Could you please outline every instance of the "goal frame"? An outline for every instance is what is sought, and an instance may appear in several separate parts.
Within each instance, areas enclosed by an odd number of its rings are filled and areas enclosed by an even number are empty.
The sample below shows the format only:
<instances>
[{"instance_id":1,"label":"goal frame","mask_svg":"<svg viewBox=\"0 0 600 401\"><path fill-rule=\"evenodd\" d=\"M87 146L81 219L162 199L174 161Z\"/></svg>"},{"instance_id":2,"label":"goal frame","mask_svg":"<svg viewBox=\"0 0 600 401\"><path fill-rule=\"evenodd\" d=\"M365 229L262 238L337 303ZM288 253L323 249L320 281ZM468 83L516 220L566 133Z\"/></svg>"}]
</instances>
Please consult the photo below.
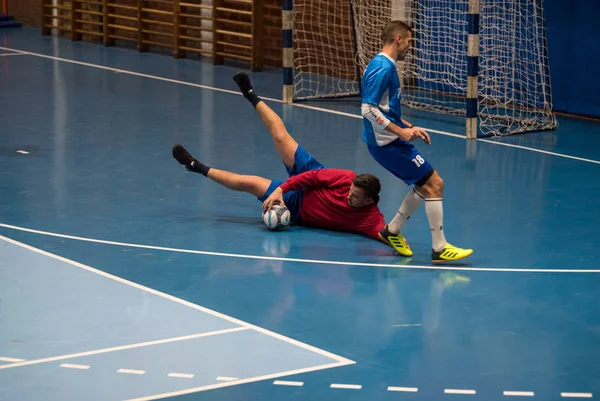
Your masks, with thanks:
<instances>
[{"instance_id":1,"label":"goal frame","mask_svg":"<svg viewBox=\"0 0 600 401\"><path fill-rule=\"evenodd\" d=\"M479 89L480 20L480 0L468 0L467 23L466 27L468 36L467 49L467 65L465 73L467 80L465 107L465 135L467 139L479 139L479 108L480 104ZM282 53L283 75L283 103L294 104L294 0L282 0L282 27L283 49ZM355 43L354 50L356 59L358 53L356 47L356 30L353 12L352 0L346 0L351 3L350 8L353 39ZM548 77L548 86L551 91L551 78L546 65L546 73ZM546 37L544 28L542 41L546 50ZM360 84L361 77L358 73L358 83ZM556 123L554 127L544 129L555 129ZM484 138L489 135L480 135ZM358 71L360 69L356 61Z\"/></svg>"}]
</instances>

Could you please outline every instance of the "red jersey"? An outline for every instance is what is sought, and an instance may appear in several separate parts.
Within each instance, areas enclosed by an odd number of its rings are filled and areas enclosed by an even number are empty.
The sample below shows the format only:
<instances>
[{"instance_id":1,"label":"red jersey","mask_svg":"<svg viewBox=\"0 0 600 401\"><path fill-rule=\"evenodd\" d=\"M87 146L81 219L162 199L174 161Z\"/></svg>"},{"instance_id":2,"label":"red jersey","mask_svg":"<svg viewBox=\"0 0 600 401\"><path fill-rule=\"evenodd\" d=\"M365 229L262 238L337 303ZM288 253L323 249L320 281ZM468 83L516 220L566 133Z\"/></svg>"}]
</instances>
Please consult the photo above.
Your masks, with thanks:
<instances>
[{"instance_id":1,"label":"red jersey","mask_svg":"<svg viewBox=\"0 0 600 401\"><path fill-rule=\"evenodd\" d=\"M360 233L379 240L378 233L385 225L384 217L376 204L359 208L351 207L346 203L352 181L356 177L356 173L350 170L346 170L327 168L307 171L289 178L280 186L283 192L305 188L300 208L300 222L305 225L334 230Z\"/></svg>"}]
</instances>

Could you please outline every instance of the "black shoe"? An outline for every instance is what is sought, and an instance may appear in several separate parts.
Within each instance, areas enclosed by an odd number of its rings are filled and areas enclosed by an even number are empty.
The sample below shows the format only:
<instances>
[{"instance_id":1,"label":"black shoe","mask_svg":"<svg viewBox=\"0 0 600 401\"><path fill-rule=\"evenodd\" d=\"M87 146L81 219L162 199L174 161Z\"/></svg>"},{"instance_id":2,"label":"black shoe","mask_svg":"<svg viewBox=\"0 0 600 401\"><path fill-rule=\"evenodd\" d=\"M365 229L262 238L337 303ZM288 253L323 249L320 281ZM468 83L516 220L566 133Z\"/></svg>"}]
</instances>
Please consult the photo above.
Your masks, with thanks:
<instances>
[{"instance_id":1,"label":"black shoe","mask_svg":"<svg viewBox=\"0 0 600 401\"><path fill-rule=\"evenodd\" d=\"M233 79L236 83L244 96L251 96L255 94L249 77L248 76L245 72L237 72L233 77Z\"/></svg>"},{"instance_id":2,"label":"black shoe","mask_svg":"<svg viewBox=\"0 0 600 401\"><path fill-rule=\"evenodd\" d=\"M180 144L176 144L173 148L172 153L174 158L181 164L185 166L187 170L193 172L201 174L207 176L209 171L211 168L202 163L197 160Z\"/></svg>"},{"instance_id":3,"label":"black shoe","mask_svg":"<svg viewBox=\"0 0 600 401\"><path fill-rule=\"evenodd\" d=\"M196 161L192 156L182 145L179 144L175 144L172 150L173 157L181 164L185 166L189 169L192 165L193 162Z\"/></svg>"}]
</instances>

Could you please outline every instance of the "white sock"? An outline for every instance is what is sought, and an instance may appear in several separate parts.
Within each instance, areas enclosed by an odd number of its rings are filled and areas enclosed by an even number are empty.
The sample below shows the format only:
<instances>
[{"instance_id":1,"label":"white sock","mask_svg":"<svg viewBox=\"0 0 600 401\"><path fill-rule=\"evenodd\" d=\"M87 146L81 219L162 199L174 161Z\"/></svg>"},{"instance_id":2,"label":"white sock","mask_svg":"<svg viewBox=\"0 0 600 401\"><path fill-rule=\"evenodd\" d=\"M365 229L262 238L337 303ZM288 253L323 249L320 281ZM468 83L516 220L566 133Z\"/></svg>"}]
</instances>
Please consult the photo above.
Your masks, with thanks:
<instances>
[{"instance_id":1,"label":"white sock","mask_svg":"<svg viewBox=\"0 0 600 401\"><path fill-rule=\"evenodd\" d=\"M440 251L447 245L443 230L443 211L442 198L433 198L429 199L426 199L425 209L429 222L432 235L432 249L436 252Z\"/></svg>"},{"instance_id":2,"label":"white sock","mask_svg":"<svg viewBox=\"0 0 600 401\"><path fill-rule=\"evenodd\" d=\"M394 218L388 225L388 230L392 233L396 234L400 233L404 225L408 220L413 213L420 207L425 200L416 190L412 189L405 197L401 206L399 210Z\"/></svg>"}]
</instances>

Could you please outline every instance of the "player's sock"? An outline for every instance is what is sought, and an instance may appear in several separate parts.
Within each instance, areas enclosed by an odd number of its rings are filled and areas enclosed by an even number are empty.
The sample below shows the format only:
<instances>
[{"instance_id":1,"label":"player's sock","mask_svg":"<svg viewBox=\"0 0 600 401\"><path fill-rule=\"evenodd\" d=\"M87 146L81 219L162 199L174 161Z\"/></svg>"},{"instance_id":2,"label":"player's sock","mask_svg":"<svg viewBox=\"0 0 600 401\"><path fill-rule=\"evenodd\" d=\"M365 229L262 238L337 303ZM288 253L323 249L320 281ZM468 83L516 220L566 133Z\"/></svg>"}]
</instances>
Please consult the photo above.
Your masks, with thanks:
<instances>
[{"instance_id":1,"label":"player's sock","mask_svg":"<svg viewBox=\"0 0 600 401\"><path fill-rule=\"evenodd\" d=\"M445 248L447 242L443 230L443 211L442 198L432 198L430 199L426 199L425 207L431 230L432 236L432 247L433 251L438 252Z\"/></svg>"},{"instance_id":2,"label":"player's sock","mask_svg":"<svg viewBox=\"0 0 600 401\"><path fill-rule=\"evenodd\" d=\"M413 188L405 197L401 206L399 210L394 218L388 225L388 230L391 232L396 234L400 233L404 225L408 220L413 213L422 205L425 200L423 196L422 196Z\"/></svg>"},{"instance_id":3,"label":"player's sock","mask_svg":"<svg viewBox=\"0 0 600 401\"><path fill-rule=\"evenodd\" d=\"M199 173L205 176L207 176L208 172L212 168L196 160L194 160L190 165L189 167L186 167L188 170Z\"/></svg>"},{"instance_id":4,"label":"player's sock","mask_svg":"<svg viewBox=\"0 0 600 401\"><path fill-rule=\"evenodd\" d=\"M250 80L247 74L243 72L237 72L233 77L233 79L236 83L240 89L245 98L251 102L254 107L262 100L257 96L253 88Z\"/></svg>"},{"instance_id":5,"label":"player's sock","mask_svg":"<svg viewBox=\"0 0 600 401\"><path fill-rule=\"evenodd\" d=\"M172 153L174 158L181 164L185 166L187 170L194 172L199 173L205 176L209 173L210 167L205 165L197 160L180 144L176 144L173 148Z\"/></svg>"}]
</instances>

